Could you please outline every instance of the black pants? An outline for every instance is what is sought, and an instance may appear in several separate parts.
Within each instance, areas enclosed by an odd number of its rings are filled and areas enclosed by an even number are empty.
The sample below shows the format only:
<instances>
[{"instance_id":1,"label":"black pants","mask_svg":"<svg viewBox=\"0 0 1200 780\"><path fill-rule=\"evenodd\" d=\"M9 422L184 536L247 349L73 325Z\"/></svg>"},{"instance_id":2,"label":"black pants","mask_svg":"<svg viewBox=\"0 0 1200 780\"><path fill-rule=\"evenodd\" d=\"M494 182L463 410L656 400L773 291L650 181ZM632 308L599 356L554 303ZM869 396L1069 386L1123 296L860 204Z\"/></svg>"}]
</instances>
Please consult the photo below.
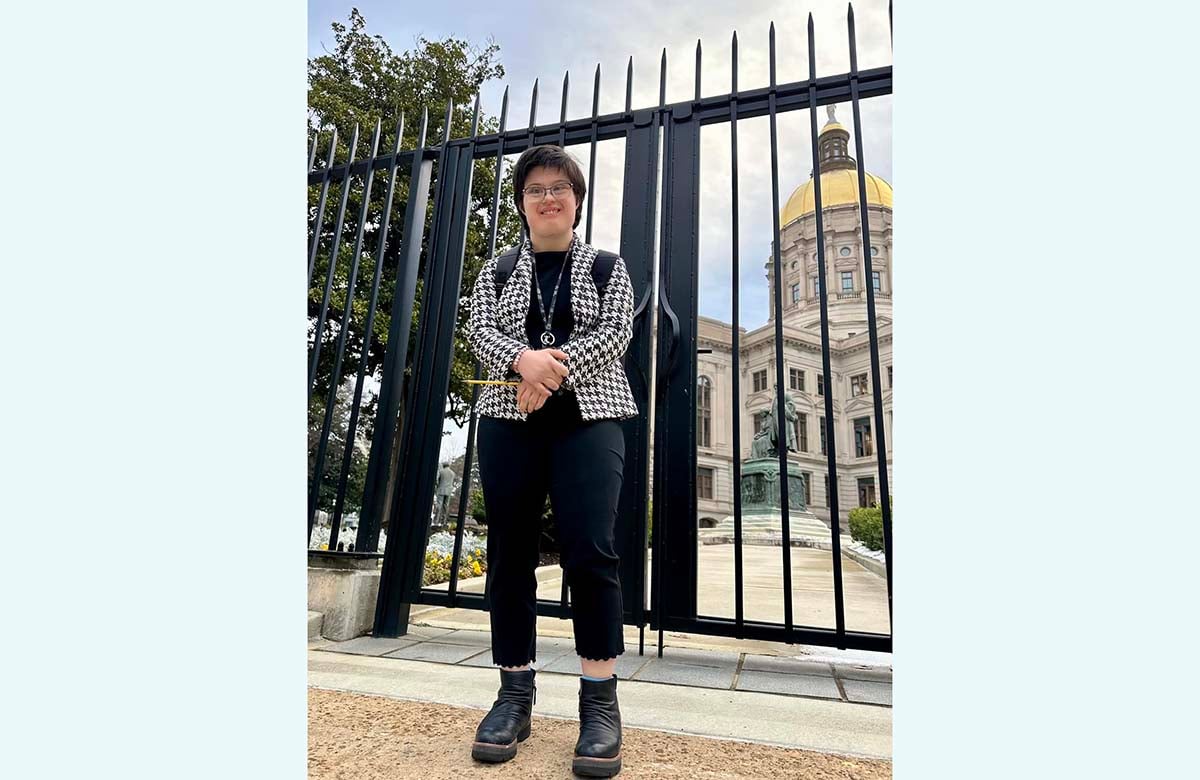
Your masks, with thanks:
<instances>
[{"instance_id":1,"label":"black pants","mask_svg":"<svg viewBox=\"0 0 1200 780\"><path fill-rule=\"evenodd\" d=\"M622 429L615 420L582 421L573 393L553 396L525 421L480 417L478 433L479 466L488 527L486 595L490 601L493 664L510 667L536 660L536 577L540 521L547 493L551 502L559 539L560 559L570 591L576 652L584 658L603 661L624 653L622 625L623 609L613 534L614 521L623 479L625 445Z\"/></svg>"}]
</instances>

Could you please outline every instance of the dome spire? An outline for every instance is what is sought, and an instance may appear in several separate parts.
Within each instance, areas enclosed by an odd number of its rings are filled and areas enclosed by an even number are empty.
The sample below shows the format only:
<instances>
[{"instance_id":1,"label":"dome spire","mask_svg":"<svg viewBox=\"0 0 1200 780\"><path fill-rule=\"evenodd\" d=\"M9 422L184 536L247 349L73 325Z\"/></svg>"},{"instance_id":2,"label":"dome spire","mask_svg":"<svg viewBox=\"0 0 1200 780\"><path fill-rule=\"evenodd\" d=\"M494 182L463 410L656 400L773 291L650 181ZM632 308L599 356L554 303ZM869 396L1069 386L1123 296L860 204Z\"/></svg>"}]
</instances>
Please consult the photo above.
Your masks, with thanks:
<instances>
[{"instance_id":1,"label":"dome spire","mask_svg":"<svg viewBox=\"0 0 1200 780\"><path fill-rule=\"evenodd\" d=\"M849 132L837 121L835 114L836 104L830 104L826 106L828 121L819 133L818 140L821 172L836 170L853 170L857 167L855 161L848 153Z\"/></svg>"}]
</instances>

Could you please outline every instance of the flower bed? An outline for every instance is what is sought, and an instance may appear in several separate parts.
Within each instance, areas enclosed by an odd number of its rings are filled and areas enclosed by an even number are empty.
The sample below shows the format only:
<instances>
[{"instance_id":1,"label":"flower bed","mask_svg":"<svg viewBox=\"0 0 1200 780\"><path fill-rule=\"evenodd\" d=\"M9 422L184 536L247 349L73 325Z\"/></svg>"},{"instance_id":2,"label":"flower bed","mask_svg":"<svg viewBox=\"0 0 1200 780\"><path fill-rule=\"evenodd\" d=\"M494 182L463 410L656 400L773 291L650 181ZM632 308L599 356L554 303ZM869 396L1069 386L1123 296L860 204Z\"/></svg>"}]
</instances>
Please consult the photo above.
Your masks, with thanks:
<instances>
[{"instance_id":1,"label":"flower bed","mask_svg":"<svg viewBox=\"0 0 1200 780\"><path fill-rule=\"evenodd\" d=\"M425 565L423 575L423 586L435 584L449 581L454 542L454 535L444 532L439 532L430 537L425 554ZM464 533L458 575L460 579L483 575L486 571L486 536Z\"/></svg>"}]
</instances>

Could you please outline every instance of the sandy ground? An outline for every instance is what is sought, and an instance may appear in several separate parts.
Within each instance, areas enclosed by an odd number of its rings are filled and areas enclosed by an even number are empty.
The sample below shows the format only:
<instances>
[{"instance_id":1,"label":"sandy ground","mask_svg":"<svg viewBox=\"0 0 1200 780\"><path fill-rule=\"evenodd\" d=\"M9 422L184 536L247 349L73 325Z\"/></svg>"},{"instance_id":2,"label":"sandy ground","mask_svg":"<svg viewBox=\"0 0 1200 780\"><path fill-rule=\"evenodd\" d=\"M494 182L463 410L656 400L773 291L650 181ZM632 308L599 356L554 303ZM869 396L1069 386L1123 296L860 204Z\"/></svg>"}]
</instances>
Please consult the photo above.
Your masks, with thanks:
<instances>
[{"instance_id":1,"label":"sandy ground","mask_svg":"<svg viewBox=\"0 0 1200 780\"><path fill-rule=\"evenodd\" d=\"M309 688L309 778L356 780L412 778L572 778L571 758L578 733L578 722L535 716L531 734L512 761L496 765L479 764L470 758L470 743L484 711L426 702L412 702ZM808 780L873 780L892 777L890 762L829 755L799 750L627 728L623 729L623 767L619 778L804 778Z\"/></svg>"}]
</instances>

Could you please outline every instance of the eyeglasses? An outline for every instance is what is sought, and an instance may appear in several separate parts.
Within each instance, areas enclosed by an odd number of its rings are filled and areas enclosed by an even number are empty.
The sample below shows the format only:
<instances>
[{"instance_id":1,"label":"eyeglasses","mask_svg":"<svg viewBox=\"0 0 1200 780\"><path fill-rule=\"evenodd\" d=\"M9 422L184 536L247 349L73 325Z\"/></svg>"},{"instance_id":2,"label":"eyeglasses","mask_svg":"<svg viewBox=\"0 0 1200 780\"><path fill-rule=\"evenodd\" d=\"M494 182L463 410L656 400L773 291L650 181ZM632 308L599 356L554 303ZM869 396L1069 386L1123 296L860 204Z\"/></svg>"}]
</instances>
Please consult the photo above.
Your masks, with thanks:
<instances>
[{"instance_id":1,"label":"eyeglasses","mask_svg":"<svg viewBox=\"0 0 1200 780\"><path fill-rule=\"evenodd\" d=\"M532 185L523 189L523 193L526 198L538 201L542 200L548 191L556 200L560 200L569 192L573 192L574 188L572 184L560 182L548 189L540 185Z\"/></svg>"}]
</instances>

